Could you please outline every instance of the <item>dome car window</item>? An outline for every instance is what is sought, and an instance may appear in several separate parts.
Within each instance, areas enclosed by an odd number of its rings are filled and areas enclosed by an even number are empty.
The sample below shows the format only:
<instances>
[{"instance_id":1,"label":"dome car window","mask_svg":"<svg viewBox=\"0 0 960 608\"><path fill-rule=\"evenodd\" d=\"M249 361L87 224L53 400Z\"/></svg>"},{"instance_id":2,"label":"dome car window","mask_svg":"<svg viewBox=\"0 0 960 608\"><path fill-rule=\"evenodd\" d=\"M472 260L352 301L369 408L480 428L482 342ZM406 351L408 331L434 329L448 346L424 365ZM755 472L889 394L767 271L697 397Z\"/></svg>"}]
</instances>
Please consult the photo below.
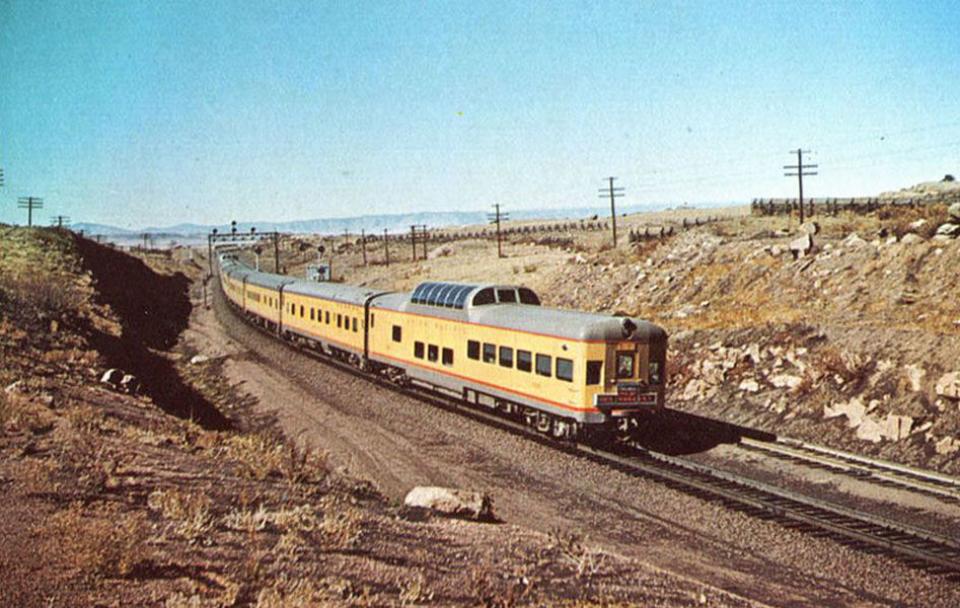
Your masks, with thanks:
<instances>
[{"instance_id":1,"label":"dome car window","mask_svg":"<svg viewBox=\"0 0 960 608\"><path fill-rule=\"evenodd\" d=\"M503 303L517 303L517 295L515 289L498 289L497 294L498 302Z\"/></svg>"},{"instance_id":2,"label":"dome car window","mask_svg":"<svg viewBox=\"0 0 960 608\"><path fill-rule=\"evenodd\" d=\"M486 288L478 292L474 297L472 303L475 306L491 304L496 302L495 294L493 288Z\"/></svg>"},{"instance_id":3,"label":"dome car window","mask_svg":"<svg viewBox=\"0 0 960 608\"><path fill-rule=\"evenodd\" d=\"M520 303L524 304L533 305L540 305L541 303L539 297L531 290L527 288L521 288L518 290Z\"/></svg>"}]
</instances>

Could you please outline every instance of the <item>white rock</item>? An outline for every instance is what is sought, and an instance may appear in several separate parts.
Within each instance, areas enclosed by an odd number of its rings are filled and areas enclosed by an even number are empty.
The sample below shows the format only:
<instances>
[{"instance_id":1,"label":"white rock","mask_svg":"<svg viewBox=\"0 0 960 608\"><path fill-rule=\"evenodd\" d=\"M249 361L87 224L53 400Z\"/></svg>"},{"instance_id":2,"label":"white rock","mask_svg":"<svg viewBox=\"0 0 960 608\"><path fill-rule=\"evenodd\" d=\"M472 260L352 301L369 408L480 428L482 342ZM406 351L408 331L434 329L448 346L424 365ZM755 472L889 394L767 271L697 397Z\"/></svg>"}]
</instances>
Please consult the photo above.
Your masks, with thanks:
<instances>
[{"instance_id":1,"label":"white rock","mask_svg":"<svg viewBox=\"0 0 960 608\"><path fill-rule=\"evenodd\" d=\"M753 393L757 393L760 388L759 384L756 380L750 379L744 379L739 385L739 390L745 392Z\"/></svg>"},{"instance_id":2,"label":"white rock","mask_svg":"<svg viewBox=\"0 0 960 608\"><path fill-rule=\"evenodd\" d=\"M489 497L479 492L439 487L429 487L419 486L413 488L405 497L404 504L409 507L415 507L427 509L448 515L476 519L486 519L492 517L492 506Z\"/></svg>"},{"instance_id":3,"label":"white rock","mask_svg":"<svg viewBox=\"0 0 960 608\"><path fill-rule=\"evenodd\" d=\"M926 374L926 370L917 364L913 364L905 366L904 370L910 383L911 390L917 392L922 389L922 382Z\"/></svg>"},{"instance_id":4,"label":"white rock","mask_svg":"<svg viewBox=\"0 0 960 608\"><path fill-rule=\"evenodd\" d=\"M814 243L811 234L805 234L805 235L791 242L789 248L795 258L800 258L805 256L814 251Z\"/></svg>"},{"instance_id":5,"label":"white rock","mask_svg":"<svg viewBox=\"0 0 960 608\"><path fill-rule=\"evenodd\" d=\"M199 354L192 357L189 362L192 365L196 365L204 363L209 361L209 357L205 355L199 355Z\"/></svg>"},{"instance_id":6,"label":"white rock","mask_svg":"<svg viewBox=\"0 0 960 608\"><path fill-rule=\"evenodd\" d=\"M920 243L924 241L924 239L918 235L914 233L908 233L903 236L900 242L906 245L910 245Z\"/></svg>"},{"instance_id":7,"label":"white rock","mask_svg":"<svg viewBox=\"0 0 960 608\"><path fill-rule=\"evenodd\" d=\"M871 417L864 417L860 424L857 426L856 433L856 437L862 440L868 441L876 443L881 441L883 437L883 426Z\"/></svg>"},{"instance_id":8,"label":"white rock","mask_svg":"<svg viewBox=\"0 0 960 608\"><path fill-rule=\"evenodd\" d=\"M950 455L960 451L960 442L951 437L945 437L935 443L935 450L938 455Z\"/></svg>"},{"instance_id":9,"label":"white rock","mask_svg":"<svg viewBox=\"0 0 960 608\"><path fill-rule=\"evenodd\" d=\"M859 248L867 245L867 242L854 232L844 239L843 244L845 247L852 248Z\"/></svg>"},{"instance_id":10,"label":"white rock","mask_svg":"<svg viewBox=\"0 0 960 608\"><path fill-rule=\"evenodd\" d=\"M882 435L886 438L895 441L905 438L910 435L914 422L912 417L892 414L888 414L882 423Z\"/></svg>"},{"instance_id":11,"label":"white rock","mask_svg":"<svg viewBox=\"0 0 960 608\"><path fill-rule=\"evenodd\" d=\"M943 375L937 382L935 386L935 391L937 395L953 399L960 399L960 371L955 371Z\"/></svg>"},{"instance_id":12,"label":"white rock","mask_svg":"<svg viewBox=\"0 0 960 608\"><path fill-rule=\"evenodd\" d=\"M948 209L948 213L955 222L960 223L960 202L952 204Z\"/></svg>"},{"instance_id":13,"label":"white rock","mask_svg":"<svg viewBox=\"0 0 960 608\"><path fill-rule=\"evenodd\" d=\"M896 236L890 236L892 237L888 237L884 244L888 246L896 244L898 241Z\"/></svg>"},{"instance_id":14,"label":"white rock","mask_svg":"<svg viewBox=\"0 0 960 608\"><path fill-rule=\"evenodd\" d=\"M921 218L909 224L909 228L913 230L918 230L928 223L928 220L924 218Z\"/></svg>"},{"instance_id":15,"label":"white rock","mask_svg":"<svg viewBox=\"0 0 960 608\"><path fill-rule=\"evenodd\" d=\"M955 238L960 237L960 224L950 223L943 223L938 229L936 233L937 236L945 236L951 238Z\"/></svg>"},{"instance_id":16,"label":"white rock","mask_svg":"<svg viewBox=\"0 0 960 608\"><path fill-rule=\"evenodd\" d=\"M813 221L809 221L804 223L800 225L800 230L803 234L810 235L817 235L820 231L820 226L818 222Z\"/></svg>"},{"instance_id":17,"label":"white rock","mask_svg":"<svg viewBox=\"0 0 960 608\"><path fill-rule=\"evenodd\" d=\"M824 417L829 418L843 416L847 417L848 421L848 426L852 428L859 426L866 413L866 409L862 402L859 398L854 398L846 403L840 403L824 406Z\"/></svg>"},{"instance_id":18,"label":"white rock","mask_svg":"<svg viewBox=\"0 0 960 608\"><path fill-rule=\"evenodd\" d=\"M798 387L802 382L802 378L798 376L787 374L780 374L769 377L769 381L775 388L787 388L792 389Z\"/></svg>"},{"instance_id":19,"label":"white rock","mask_svg":"<svg viewBox=\"0 0 960 608\"><path fill-rule=\"evenodd\" d=\"M105 371L100 380L101 383L109 384L115 386L119 385L125 375L123 371L115 368L112 368Z\"/></svg>"},{"instance_id":20,"label":"white rock","mask_svg":"<svg viewBox=\"0 0 960 608\"><path fill-rule=\"evenodd\" d=\"M428 259L435 259L441 257L447 257L453 254L453 249L448 245L442 245L428 252Z\"/></svg>"}]
</instances>

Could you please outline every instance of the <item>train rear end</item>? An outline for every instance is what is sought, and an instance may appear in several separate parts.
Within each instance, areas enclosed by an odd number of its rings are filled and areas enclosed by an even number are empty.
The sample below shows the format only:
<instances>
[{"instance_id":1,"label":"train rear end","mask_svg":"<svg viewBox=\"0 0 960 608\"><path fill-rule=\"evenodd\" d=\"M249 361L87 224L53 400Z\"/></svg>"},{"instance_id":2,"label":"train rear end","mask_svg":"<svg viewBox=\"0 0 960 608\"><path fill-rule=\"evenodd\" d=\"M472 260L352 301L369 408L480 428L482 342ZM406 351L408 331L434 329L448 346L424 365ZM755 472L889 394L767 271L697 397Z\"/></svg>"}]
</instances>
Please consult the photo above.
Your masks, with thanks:
<instances>
[{"instance_id":1,"label":"train rear end","mask_svg":"<svg viewBox=\"0 0 960 608\"><path fill-rule=\"evenodd\" d=\"M617 422L619 426L627 426L630 421L637 421L645 416L661 412L665 405L667 334L662 328L642 321L622 318L623 338L615 340L608 340L604 345L603 382L593 396L593 405L605 415L609 421Z\"/></svg>"}]
</instances>

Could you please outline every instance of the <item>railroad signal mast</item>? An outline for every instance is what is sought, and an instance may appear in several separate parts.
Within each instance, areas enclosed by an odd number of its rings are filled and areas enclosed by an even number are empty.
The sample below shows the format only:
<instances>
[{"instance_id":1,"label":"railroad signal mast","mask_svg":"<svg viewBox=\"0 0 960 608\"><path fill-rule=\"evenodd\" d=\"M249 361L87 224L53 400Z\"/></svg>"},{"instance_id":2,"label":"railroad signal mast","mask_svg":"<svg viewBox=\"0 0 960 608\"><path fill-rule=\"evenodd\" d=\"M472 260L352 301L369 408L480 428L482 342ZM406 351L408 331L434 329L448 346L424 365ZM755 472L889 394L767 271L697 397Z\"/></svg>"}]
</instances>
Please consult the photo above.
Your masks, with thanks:
<instances>
[{"instance_id":1,"label":"railroad signal mast","mask_svg":"<svg viewBox=\"0 0 960 608\"><path fill-rule=\"evenodd\" d=\"M498 256L500 258L504 257L502 250L502 243L501 222L509 219L509 214L501 211L501 204L494 204L493 206L495 211L487 216L490 223L495 224L496 229Z\"/></svg>"},{"instance_id":2,"label":"railroad signal mast","mask_svg":"<svg viewBox=\"0 0 960 608\"><path fill-rule=\"evenodd\" d=\"M43 199L35 197L20 197L18 200L18 208L27 209L28 213L28 227L32 227L32 216L34 210L43 208Z\"/></svg>"},{"instance_id":3,"label":"railroad signal mast","mask_svg":"<svg viewBox=\"0 0 960 608\"><path fill-rule=\"evenodd\" d=\"M613 245L617 247L617 233L616 220L615 199L625 196L624 187L614 187L614 181L618 178L614 177L607 178L609 184L607 188L603 188L599 190L600 198L609 198L611 210L611 221Z\"/></svg>"},{"instance_id":4,"label":"railroad signal mast","mask_svg":"<svg viewBox=\"0 0 960 608\"><path fill-rule=\"evenodd\" d=\"M798 177L799 198L799 214L800 223L803 224L805 220L805 216L803 186L803 176L816 176L819 172L811 170L819 168L817 164L810 164L804 165L803 160L803 154L810 154L810 150L803 150L800 148L790 151L790 154L796 154L797 158L797 165L783 165L785 171L784 176L791 177L795 176Z\"/></svg>"}]
</instances>

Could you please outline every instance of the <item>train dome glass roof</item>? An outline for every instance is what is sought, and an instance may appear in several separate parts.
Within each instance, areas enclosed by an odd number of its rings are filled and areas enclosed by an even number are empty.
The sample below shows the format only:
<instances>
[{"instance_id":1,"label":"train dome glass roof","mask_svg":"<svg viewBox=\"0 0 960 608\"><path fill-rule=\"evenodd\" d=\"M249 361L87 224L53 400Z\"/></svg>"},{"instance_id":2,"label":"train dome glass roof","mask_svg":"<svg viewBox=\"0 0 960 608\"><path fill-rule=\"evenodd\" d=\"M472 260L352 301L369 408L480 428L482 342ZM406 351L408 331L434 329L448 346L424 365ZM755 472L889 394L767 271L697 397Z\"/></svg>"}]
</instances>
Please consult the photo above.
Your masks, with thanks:
<instances>
[{"instance_id":1,"label":"train dome glass roof","mask_svg":"<svg viewBox=\"0 0 960 608\"><path fill-rule=\"evenodd\" d=\"M424 282L417 286L411 297L411 303L458 309L464 309L468 294L478 287L474 285L467 285L451 283L433 282Z\"/></svg>"}]
</instances>

